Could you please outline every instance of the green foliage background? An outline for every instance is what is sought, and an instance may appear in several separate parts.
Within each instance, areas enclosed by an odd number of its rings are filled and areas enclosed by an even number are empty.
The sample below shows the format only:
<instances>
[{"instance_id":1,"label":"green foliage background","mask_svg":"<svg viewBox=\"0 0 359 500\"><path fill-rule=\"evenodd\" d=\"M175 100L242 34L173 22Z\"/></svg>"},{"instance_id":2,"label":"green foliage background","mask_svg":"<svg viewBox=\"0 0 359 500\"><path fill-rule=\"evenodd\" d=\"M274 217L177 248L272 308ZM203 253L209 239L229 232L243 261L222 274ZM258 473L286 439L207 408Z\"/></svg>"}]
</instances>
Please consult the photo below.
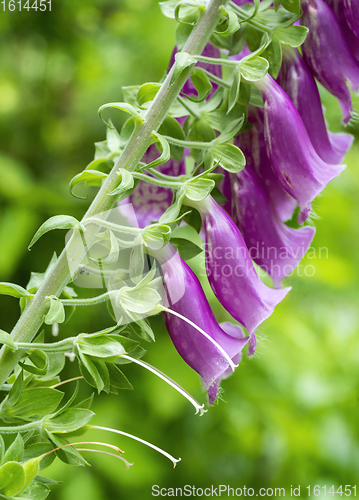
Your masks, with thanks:
<instances>
[{"instance_id":1,"label":"green foliage background","mask_svg":"<svg viewBox=\"0 0 359 500\"><path fill-rule=\"evenodd\" d=\"M359 347L358 273L359 145L355 144L347 157L347 168L314 203L317 231L312 252L302 261L301 274L285 280L294 289L261 328L258 355L252 360L244 359L234 375L223 383L223 399L200 418L194 415L193 408L178 394L138 366L127 366L126 374L136 389L114 396L102 395L95 400L96 424L115 427L137 435L160 446L182 460L174 471L165 458L133 441L92 431L91 437L97 440L110 440L126 450L125 457L136 464L128 471L115 459L94 454L86 456L93 467L76 469L56 461L46 472L48 476L64 482L52 491L52 499L85 498L89 500L151 498L151 485L179 487L187 484L199 487L222 484L238 487L285 487L288 495L290 486L307 485L354 485L358 477L359 441L358 431ZM104 139L105 129L97 114L98 107L105 102L121 100L121 86L160 80L166 69L174 43L174 23L162 16L156 0L53 0L52 12L3 12L1 4L0 117L0 281L12 281L26 286L31 270L42 272L54 252L62 249L65 234L56 231L44 236L29 254L26 247L37 227L48 217L62 213L81 217L93 195L92 190L85 202L70 197L68 181L93 158L93 142ZM154 318L157 343L146 345L146 360L168 374L201 401L206 400L198 378L177 354L159 318ZM112 323L107 311L99 306L76 311L69 324L60 326L60 338L102 328ZM19 314L15 299L0 297L1 328L10 331ZM341 130L341 115L335 99L321 91L332 130ZM211 297L219 320L227 319L227 315ZM68 361L67 376L77 376L78 367ZM121 115L113 112L114 120L121 124ZM200 261L193 261L194 268L200 270ZM83 383L83 392L91 392Z\"/></svg>"}]
</instances>

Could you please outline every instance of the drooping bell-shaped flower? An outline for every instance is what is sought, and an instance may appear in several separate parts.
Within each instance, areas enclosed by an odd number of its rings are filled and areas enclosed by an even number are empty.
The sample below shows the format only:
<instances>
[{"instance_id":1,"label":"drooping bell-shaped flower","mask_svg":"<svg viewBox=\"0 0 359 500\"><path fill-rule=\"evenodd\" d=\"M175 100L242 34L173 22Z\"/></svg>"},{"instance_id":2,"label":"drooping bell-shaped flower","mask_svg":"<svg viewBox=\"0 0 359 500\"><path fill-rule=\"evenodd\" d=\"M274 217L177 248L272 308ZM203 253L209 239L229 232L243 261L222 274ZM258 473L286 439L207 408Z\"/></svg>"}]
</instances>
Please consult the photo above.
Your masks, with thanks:
<instances>
[{"instance_id":1,"label":"drooping bell-shaped flower","mask_svg":"<svg viewBox=\"0 0 359 500\"><path fill-rule=\"evenodd\" d=\"M266 149L264 134L263 114L260 108L255 108L252 106L248 106L248 121L253 126L235 138L234 142L243 152L246 158L246 165L256 172L261 179L281 220L285 221L292 218L293 213L297 204L295 199L288 194L279 181L271 165Z\"/></svg>"},{"instance_id":2,"label":"drooping bell-shaped flower","mask_svg":"<svg viewBox=\"0 0 359 500\"><path fill-rule=\"evenodd\" d=\"M356 15L354 11L354 18L353 13L348 10L348 6L344 0L326 0L326 2L331 8L336 16L343 35L346 41L350 51L355 60L359 63L359 32L356 21ZM355 10L357 7L357 2L352 4Z\"/></svg>"},{"instance_id":3,"label":"drooping bell-shaped flower","mask_svg":"<svg viewBox=\"0 0 359 500\"><path fill-rule=\"evenodd\" d=\"M321 84L330 92L338 98L343 114L343 120L346 124L352 116L352 104L350 92L347 86L347 81L351 86L353 91L357 92L359 88L359 67L353 57L342 33L339 23L332 10L324 0L303 0L301 4L303 11L303 15L301 19L301 24L309 28L309 33L302 47L304 57L311 71Z\"/></svg>"},{"instance_id":4,"label":"drooping bell-shaped flower","mask_svg":"<svg viewBox=\"0 0 359 500\"><path fill-rule=\"evenodd\" d=\"M359 4L357 0L343 0L344 6L344 12L345 18L349 26L349 27L355 35L359 38Z\"/></svg>"},{"instance_id":5,"label":"drooping bell-shaped flower","mask_svg":"<svg viewBox=\"0 0 359 500\"><path fill-rule=\"evenodd\" d=\"M226 322L219 325L212 311L197 277L189 267L171 247L168 245L155 254L161 264L166 302L166 307L188 319L209 335L225 352L236 366L240 362L241 352L248 340L240 326ZM218 386L221 381L232 373L232 368L227 360L214 344L205 337L195 328L179 317L165 311L164 318L169 334L177 350L186 363L200 375L205 388L208 392L209 404L213 403L217 396Z\"/></svg>"},{"instance_id":6,"label":"drooping bell-shaped flower","mask_svg":"<svg viewBox=\"0 0 359 500\"><path fill-rule=\"evenodd\" d=\"M318 156L310 140L308 133L298 112L291 100L275 81L267 74L261 81L256 84L260 91L264 100L264 129L266 146L272 167L283 188L297 201L301 209L306 211L311 201L322 191L329 181L338 175L346 167L342 165L332 165L325 162Z\"/></svg>"},{"instance_id":7,"label":"drooping bell-shaped flower","mask_svg":"<svg viewBox=\"0 0 359 500\"><path fill-rule=\"evenodd\" d=\"M289 227L280 220L261 180L252 169L247 166L242 171L236 174L231 174L232 194L232 218L239 228L243 236L252 258L259 266L271 276L276 287L280 286L280 282L296 268L309 247L315 233L315 228L308 226L297 229Z\"/></svg>"},{"instance_id":8,"label":"drooping bell-shaped flower","mask_svg":"<svg viewBox=\"0 0 359 500\"><path fill-rule=\"evenodd\" d=\"M130 197L123 201L121 211L129 220L133 225L142 228L158 220L167 208L171 205L173 197L173 193L172 189L159 186L144 181L140 181L137 185ZM180 161L171 158L165 163L156 168L161 172L167 175L176 176L185 174L185 162L184 158ZM160 155L155 145L151 145L147 150L142 159L147 164L159 157ZM135 215L135 220L132 220Z\"/></svg>"},{"instance_id":9,"label":"drooping bell-shaped flower","mask_svg":"<svg viewBox=\"0 0 359 500\"><path fill-rule=\"evenodd\" d=\"M318 89L315 81L309 69L297 49L288 47L283 52L283 63L277 80L279 84L291 100L297 109L307 130L309 137L314 148L322 160L331 164L337 164L342 162L353 141L353 136L345 133L333 133L327 130L323 114L322 106Z\"/></svg>"},{"instance_id":10,"label":"drooping bell-shaped flower","mask_svg":"<svg viewBox=\"0 0 359 500\"><path fill-rule=\"evenodd\" d=\"M282 290L269 288L261 281L253 265L252 260L244 240L238 228L224 210L216 203L212 197L208 196L205 200L193 204L199 211L203 221L206 243L206 266L208 279L215 294L225 309L251 333L266 319L271 315L276 305L283 299L291 288L287 288Z\"/></svg>"}]
</instances>

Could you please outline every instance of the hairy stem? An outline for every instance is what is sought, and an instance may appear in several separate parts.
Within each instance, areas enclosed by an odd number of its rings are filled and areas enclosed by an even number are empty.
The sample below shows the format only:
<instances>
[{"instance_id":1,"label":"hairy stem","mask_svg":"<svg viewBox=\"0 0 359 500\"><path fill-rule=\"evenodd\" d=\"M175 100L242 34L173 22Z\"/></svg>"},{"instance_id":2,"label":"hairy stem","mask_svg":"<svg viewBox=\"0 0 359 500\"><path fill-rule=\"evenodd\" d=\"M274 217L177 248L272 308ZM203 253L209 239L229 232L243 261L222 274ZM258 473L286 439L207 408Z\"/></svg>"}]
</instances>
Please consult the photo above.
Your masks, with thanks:
<instances>
[{"instance_id":1,"label":"hairy stem","mask_svg":"<svg viewBox=\"0 0 359 500\"><path fill-rule=\"evenodd\" d=\"M146 150L152 142L152 133L157 130L165 118L170 108L175 101L182 87L189 76L193 67L193 65L184 70L172 84L171 80L174 68L172 68L148 110L143 124L136 129L118 161L104 182L84 217L82 221L111 209L116 202L116 197L109 194L116 189L119 181L118 172L120 168L134 171ZM59 257L51 273L42 284L31 303L20 317L11 334L14 342L31 342L40 328L48 308L46 297L53 295L58 296L69 282L71 275L70 266L72 270L79 266L85 255L85 249L82 241L71 239ZM220 16L220 8L226 0L211 0L203 16L189 37L182 51L194 55L201 54L206 44L215 28ZM4 384L23 354L21 351L12 352L8 347L3 347L0 352L0 386ZM91 225L86 234L86 239L89 247L95 240L97 229L96 225Z\"/></svg>"}]
</instances>

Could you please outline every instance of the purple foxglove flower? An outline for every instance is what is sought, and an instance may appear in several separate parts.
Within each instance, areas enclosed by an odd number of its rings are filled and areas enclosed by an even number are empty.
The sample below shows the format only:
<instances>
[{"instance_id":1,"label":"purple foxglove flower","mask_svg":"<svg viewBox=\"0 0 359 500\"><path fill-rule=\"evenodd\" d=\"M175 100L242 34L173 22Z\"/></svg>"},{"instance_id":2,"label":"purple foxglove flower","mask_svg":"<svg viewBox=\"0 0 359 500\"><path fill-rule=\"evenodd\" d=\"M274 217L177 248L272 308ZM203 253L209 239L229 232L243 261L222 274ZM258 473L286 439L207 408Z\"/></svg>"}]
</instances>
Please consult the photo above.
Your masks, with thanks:
<instances>
[{"instance_id":1,"label":"purple foxglove flower","mask_svg":"<svg viewBox=\"0 0 359 500\"><path fill-rule=\"evenodd\" d=\"M338 175L346 167L342 165L332 165L325 162L318 156L311 142L307 131L297 110L292 102L286 94L270 76L266 75L261 81L256 84L262 94L264 101L264 128L267 151L270 158L272 167L284 189L296 200L302 210L308 210L308 205L324 188L328 182Z\"/></svg>"},{"instance_id":2,"label":"purple foxglove flower","mask_svg":"<svg viewBox=\"0 0 359 500\"><path fill-rule=\"evenodd\" d=\"M250 334L266 319L271 315L276 305L283 299L291 288L287 288L282 290L269 288L262 282L256 272L246 245L242 236L236 225L221 207L209 196L204 200L196 203L196 208L200 211L203 222L206 241L206 261L207 275L211 286L219 301L232 316L246 327Z\"/></svg>"},{"instance_id":3,"label":"purple foxglove flower","mask_svg":"<svg viewBox=\"0 0 359 500\"><path fill-rule=\"evenodd\" d=\"M342 162L346 153L350 148L353 141L353 136L345 133L332 133L327 130L323 114L319 92L315 81L309 69L297 49L288 48L283 53L283 63L277 81L296 107L302 119L314 148L323 161L332 164L337 164Z\"/></svg>"},{"instance_id":4,"label":"purple foxglove flower","mask_svg":"<svg viewBox=\"0 0 359 500\"><path fill-rule=\"evenodd\" d=\"M129 198L119 204L122 205L121 212L128 218L132 225L137 226L142 228L158 220L167 208L171 205L173 197L173 193L172 189L158 186L148 183L144 181L140 181ZM185 162L184 157L180 162L171 158L170 160L156 168L161 172L167 175L177 176L185 174ZM142 159L142 162L149 163L160 156L160 155L155 145L151 145L147 150ZM132 204L136 217L133 221L133 212L128 204Z\"/></svg>"},{"instance_id":5,"label":"purple foxglove flower","mask_svg":"<svg viewBox=\"0 0 359 500\"><path fill-rule=\"evenodd\" d=\"M241 352L248 340L240 326L226 322L219 325L212 311L197 277L189 267L171 247L168 245L156 253L156 257L160 262L163 275L163 281L166 294L166 306L172 310L187 318L208 334L227 354L234 363L238 364L241 358ZM169 334L177 350L186 363L200 375L205 388L208 392L209 402L211 405L217 396L219 382L233 372L227 360L215 346L195 328L175 315L165 312L164 317Z\"/></svg>"},{"instance_id":6,"label":"purple foxglove flower","mask_svg":"<svg viewBox=\"0 0 359 500\"><path fill-rule=\"evenodd\" d=\"M302 0L303 15L301 19L301 24L309 28L309 33L302 47L304 57L313 74L324 87L335 96L338 98L343 114L343 120L346 124L352 116L352 105L350 92L346 84L347 80L356 93L359 88L359 68L350 52L334 13L324 0Z\"/></svg>"},{"instance_id":7,"label":"purple foxglove flower","mask_svg":"<svg viewBox=\"0 0 359 500\"><path fill-rule=\"evenodd\" d=\"M222 72L221 65L202 62L198 62L196 66L204 69L208 71L217 77L222 78ZM201 55L207 57L216 58L220 58L221 54L219 48L215 47L212 43L208 42L205 47ZM197 93L194 85L191 79L188 79L182 88L182 92L188 95L196 95ZM212 82L212 88L207 97L208 100L214 93L218 88L218 84ZM171 57L169 67L172 67L175 61L175 54L178 52L177 47L175 47Z\"/></svg>"},{"instance_id":8,"label":"purple foxglove flower","mask_svg":"<svg viewBox=\"0 0 359 500\"><path fill-rule=\"evenodd\" d=\"M232 218L239 228L243 236L252 258L256 263L272 277L275 286L280 288L280 282L295 269L306 252L315 234L315 228L308 226L297 229L290 228L280 220L261 180L252 169L247 166L242 171L236 174L231 174L232 188Z\"/></svg>"},{"instance_id":9,"label":"purple foxglove flower","mask_svg":"<svg viewBox=\"0 0 359 500\"><path fill-rule=\"evenodd\" d=\"M343 1L344 5L344 12L345 18L350 28L357 38L359 39L359 5L358 0L345 0Z\"/></svg>"},{"instance_id":10,"label":"purple foxglove flower","mask_svg":"<svg viewBox=\"0 0 359 500\"><path fill-rule=\"evenodd\" d=\"M266 149L264 135L263 114L260 109L248 106L248 119L252 127L243 133L236 137L234 143L241 148L246 158L246 165L256 172L261 179L281 220L284 221L291 219L295 208L297 204L295 199L290 196L281 185L271 165ZM223 194L229 199L226 193Z\"/></svg>"}]
</instances>

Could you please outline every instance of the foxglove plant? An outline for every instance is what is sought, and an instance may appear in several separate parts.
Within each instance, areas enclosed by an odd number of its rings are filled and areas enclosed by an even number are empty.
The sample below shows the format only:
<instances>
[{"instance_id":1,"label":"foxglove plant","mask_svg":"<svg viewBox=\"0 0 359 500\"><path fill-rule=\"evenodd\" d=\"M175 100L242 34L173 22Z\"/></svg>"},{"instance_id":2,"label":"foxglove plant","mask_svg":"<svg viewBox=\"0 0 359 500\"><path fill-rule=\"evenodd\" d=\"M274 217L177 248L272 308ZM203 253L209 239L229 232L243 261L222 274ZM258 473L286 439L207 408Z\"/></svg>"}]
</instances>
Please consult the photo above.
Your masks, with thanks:
<instances>
[{"instance_id":1,"label":"foxglove plant","mask_svg":"<svg viewBox=\"0 0 359 500\"><path fill-rule=\"evenodd\" d=\"M64 405L62 385L85 382L100 392L114 393L132 386L124 373L129 362L151 371L189 400L201 415L205 408L174 381L142 359L145 352L133 335L138 334L143 342L156 339L148 317L162 313L169 335L184 361L200 375L211 405L216 399L221 381L234 371L245 349L250 357L256 350L256 330L291 289L280 282L298 265L315 232L310 226L294 230L283 223L292 217L297 202L300 208L299 222L304 222L311 202L344 167L339 165L352 140L347 134L332 136L326 130L315 83L296 51L288 63L288 45L297 49L304 41L303 52L311 73L341 99L346 121L350 117L351 105L345 79L357 87L359 71L329 6L322 0L303 0L302 26L295 25L300 15L299 2L287 2L281 7L264 2L212 0L192 0L178 3L168 0L160 3L164 14L179 21L171 66L164 81L124 88L124 101L102 105L99 112L102 119L111 107L129 114L119 133L108 120L106 140L96 144L95 159L69 183L72 193L78 183L100 187L97 195L81 221L61 214L44 222L30 243L31 248L44 233L54 229L69 229L65 249L58 258L55 254L44 273L33 273L26 288L12 283L0 283L0 293L20 299L21 315L11 334L0 330L0 451L6 447L1 434L15 436L0 461L0 494L2 498L45 498L50 491L38 473L56 457L75 466L87 464L82 452L98 452L96 444L112 450L103 452L124 461L120 447L106 442L72 439L90 429L133 438L163 454L175 464L179 461L155 445L119 429L89 423L96 415L89 409L92 398L77 402L78 388ZM50 327L55 332L76 307L89 306L110 302L114 325L98 332L80 334L46 343L44 331ZM208 279L215 295L234 320L218 324L198 278L184 260L201 255L202 249L186 238L177 238L178 225L191 225L205 240L205 260ZM272 268L268 258L249 253L255 244L286 251L283 258L279 252ZM357 7L348 0L344 2L345 18L355 38L358 30ZM66 358L78 360L78 375L66 381L61 374ZM75 286L103 288L98 296L78 299ZM273 277L275 288L267 287L257 274L252 259ZM286 60L279 79L283 89L275 81L280 69L282 53ZM222 66L227 66L227 79L223 79ZM217 186L221 188L228 199L224 200Z\"/></svg>"}]
</instances>

